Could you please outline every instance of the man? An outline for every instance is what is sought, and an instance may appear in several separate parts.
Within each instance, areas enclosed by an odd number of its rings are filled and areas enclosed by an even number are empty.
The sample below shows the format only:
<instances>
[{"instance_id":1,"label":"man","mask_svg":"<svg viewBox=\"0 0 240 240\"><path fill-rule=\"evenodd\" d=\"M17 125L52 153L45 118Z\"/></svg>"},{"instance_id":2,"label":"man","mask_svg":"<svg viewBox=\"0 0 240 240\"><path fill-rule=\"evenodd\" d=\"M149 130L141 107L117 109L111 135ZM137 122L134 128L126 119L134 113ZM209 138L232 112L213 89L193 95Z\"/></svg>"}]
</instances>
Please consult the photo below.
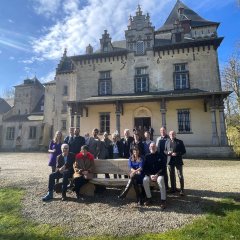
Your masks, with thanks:
<instances>
[{"instance_id":1,"label":"man","mask_svg":"<svg viewBox=\"0 0 240 240\"><path fill-rule=\"evenodd\" d=\"M71 148L72 146L72 151L74 154L78 154L80 151L82 146L85 145L85 138L81 136L80 135L80 130L79 128L75 128L74 133L74 138Z\"/></svg>"},{"instance_id":2,"label":"man","mask_svg":"<svg viewBox=\"0 0 240 240\"><path fill-rule=\"evenodd\" d=\"M68 144L69 148L69 152L73 152L72 146L74 139L74 127L70 127L69 130L69 135L64 139L64 143L67 144Z\"/></svg>"},{"instance_id":3,"label":"man","mask_svg":"<svg viewBox=\"0 0 240 240\"><path fill-rule=\"evenodd\" d=\"M164 151L165 151L165 146L166 142L169 138L169 135L168 137L166 129L165 127L161 127L160 130L160 137L158 137L156 142L157 150L160 155L161 159L164 160L165 165L167 166L167 156ZM166 170L164 174L164 179L167 192L170 189L168 183L168 175L167 168L166 166Z\"/></svg>"},{"instance_id":4,"label":"man","mask_svg":"<svg viewBox=\"0 0 240 240\"><path fill-rule=\"evenodd\" d=\"M73 177L74 177L75 186L76 196L78 200L81 198L80 195L80 188L90 180L88 179L92 179L93 178L94 164L94 156L89 152L88 151L88 147L89 146L85 145L81 147L81 152L76 155L76 159L74 165L74 173Z\"/></svg>"},{"instance_id":5,"label":"man","mask_svg":"<svg viewBox=\"0 0 240 240\"><path fill-rule=\"evenodd\" d=\"M69 146L66 144L62 144L61 148L62 152L62 154L58 155L57 158L57 163L56 172L50 174L49 177L48 187L48 191L47 195L42 198L43 201L47 201L53 198L53 192L55 183L55 179L63 178L62 191L62 201L66 201L66 194L68 182L68 179L72 177L73 173L73 164L75 159L75 155L74 154L69 152Z\"/></svg>"},{"instance_id":6,"label":"man","mask_svg":"<svg viewBox=\"0 0 240 240\"><path fill-rule=\"evenodd\" d=\"M164 180L164 175L166 166L164 162L160 157L160 156L157 151L156 145L155 143L151 143L149 149L150 149L150 153L145 156L145 159L143 167L144 178L143 179L143 184L147 199L146 200L145 205L150 205L151 203L151 199L152 197L150 189L150 183L151 181L156 182L158 183L160 190L161 197L161 201L160 208L163 210L166 206L166 190Z\"/></svg>"},{"instance_id":7,"label":"man","mask_svg":"<svg viewBox=\"0 0 240 240\"><path fill-rule=\"evenodd\" d=\"M150 132L149 131L145 131L144 135L145 139L144 143L143 141L144 147L144 151L145 155L149 153L150 153L150 149L149 148L151 143L153 143L153 142L150 138Z\"/></svg>"},{"instance_id":8,"label":"man","mask_svg":"<svg viewBox=\"0 0 240 240\"><path fill-rule=\"evenodd\" d=\"M186 152L185 147L183 141L180 140L176 138L176 134L175 131L170 131L169 134L170 139L167 140L165 147L165 153L167 156L167 160L170 174L171 186L171 191L172 193L176 192L176 185L175 168L176 168L180 183L180 195L184 197L184 186L183 167L183 162L182 157Z\"/></svg>"},{"instance_id":9,"label":"man","mask_svg":"<svg viewBox=\"0 0 240 240\"><path fill-rule=\"evenodd\" d=\"M94 157L94 158L98 158L99 156L101 145L101 141L99 137L98 138L99 130L96 128L94 128L92 132L92 137L90 137L89 142L88 148L90 153L95 156Z\"/></svg>"},{"instance_id":10,"label":"man","mask_svg":"<svg viewBox=\"0 0 240 240\"><path fill-rule=\"evenodd\" d=\"M129 159L130 155L131 155L130 151L131 145L134 140L135 139L131 136L130 135L130 131L129 129L125 129L124 132L124 139L123 137L120 141L122 145L123 153L123 158Z\"/></svg>"}]
</instances>

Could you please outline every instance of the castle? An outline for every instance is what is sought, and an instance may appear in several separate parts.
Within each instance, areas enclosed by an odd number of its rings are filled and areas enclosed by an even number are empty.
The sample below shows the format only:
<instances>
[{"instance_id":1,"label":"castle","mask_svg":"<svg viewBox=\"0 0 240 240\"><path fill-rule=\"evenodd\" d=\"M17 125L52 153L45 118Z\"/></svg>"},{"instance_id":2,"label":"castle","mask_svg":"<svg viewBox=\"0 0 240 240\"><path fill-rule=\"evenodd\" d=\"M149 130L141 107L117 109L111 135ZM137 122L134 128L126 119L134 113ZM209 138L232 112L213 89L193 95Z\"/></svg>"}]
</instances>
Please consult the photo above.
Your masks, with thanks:
<instances>
[{"instance_id":1,"label":"castle","mask_svg":"<svg viewBox=\"0 0 240 240\"><path fill-rule=\"evenodd\" d=\"M16 86L14 107L0 116L2 140L1 149L37 149L41 146L47 147L49 140L55 131L60 130L67 136L69 126L80 127L81 134L90 133L94 127L99 128L100 133L117 131L122 134L125 128L132 129L136 126L147 127L151 126L154 130L155 139L159 134L159 127L164 126L169 130L174 129L177 133L177 137L183 140L186 146L189 156L218 156L227 157L232 153L228 145L224 116L224 100L230 93L221 89L217 50L224 38L217 35L218 22L208 21L178 0L164 24L159 28L155 29L148 13L144 14L138 5L135 15L129 17L129 21L125 31L125 39L118 41L112 42L110 34L106 29L100 39L100 49L95 51L90 44L86 47L86 54L68 57L66 49L56 69L56 75L54 80L43 85L35 78L25 80L23 84Z\"/></svg>"}]
</instances>

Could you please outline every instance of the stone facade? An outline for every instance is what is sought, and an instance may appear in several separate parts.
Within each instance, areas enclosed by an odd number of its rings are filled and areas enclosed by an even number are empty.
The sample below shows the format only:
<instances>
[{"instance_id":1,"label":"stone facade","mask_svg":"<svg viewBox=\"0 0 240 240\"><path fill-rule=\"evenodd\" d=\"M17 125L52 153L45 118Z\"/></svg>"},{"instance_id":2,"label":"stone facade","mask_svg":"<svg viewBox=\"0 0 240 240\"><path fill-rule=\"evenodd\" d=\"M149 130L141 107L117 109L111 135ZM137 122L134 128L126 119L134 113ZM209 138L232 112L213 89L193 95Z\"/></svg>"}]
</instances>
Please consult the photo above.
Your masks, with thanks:
<instances>
[{"instance_id":1,"label":"stone facade","mask_svg":"<svg viewBox=\"0 0 240 240\"><path fill-rule=\"evenodd\" d=\"M223 101L230 93L222 91L219 71L217 50L224 38L218 37L217 30L219 23L206 20L185 5L178 0L163 26L156 30L151 21L149 14L143 14L139 5L134 16L130 16L125 33L125 39L120 39L120 41L112 42L110 34L106 29L102 35L99 43L100 49L95 51L89 43L86 48L86 54L68 57L66 49L56 69L55 80L45 84L44 110L43 112L44 120L39 122L40 140L38 144L47 147L49 140L57 130L61 130L67 136L69 126L80 127L81 134L90 133L93 128L99 128L101 133L105 131L112 133L117 131L122 135L125 128L133 129L136 125L147 128L151 126L155 130L154 135L155 140L159 135L159 128L165 125L168 131L173 129L177 132L178 138L182 139L190 150L189 156L199 156L211 148L216 154L229 156L231 152L227 142L223 110L224 108ZM16 91L14 114L30 113L33 109L35 103L26 97L20 99L20 95L27 90L27 86L21 86L15 90L22 89L21 93ZM42 87L34 88L35 96L41 96ZM224 147L224 151L217 150ZM29 92L29 96L34 93Z\"/></svg>"}]
</instances>

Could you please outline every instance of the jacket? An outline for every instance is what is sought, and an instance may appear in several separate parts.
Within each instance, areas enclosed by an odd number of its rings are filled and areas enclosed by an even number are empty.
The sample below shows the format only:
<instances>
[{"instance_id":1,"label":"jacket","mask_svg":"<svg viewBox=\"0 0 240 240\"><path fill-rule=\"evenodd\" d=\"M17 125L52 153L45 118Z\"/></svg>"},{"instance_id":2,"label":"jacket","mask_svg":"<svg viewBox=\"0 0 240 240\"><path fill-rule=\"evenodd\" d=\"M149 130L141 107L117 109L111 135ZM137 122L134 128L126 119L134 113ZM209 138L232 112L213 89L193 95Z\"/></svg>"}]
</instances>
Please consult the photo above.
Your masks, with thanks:
<instances>
[{"instance_id":1,"label":"jacket","mask_svg":"<svg viewBox=\"0 0 240 240\"><path fill-rule=\"evenodd\" d=\"M168 155L168 150L169 152L171 148L170 143L171 145L171 141L172 140L168 139L165 146L165 150L164 153L169 156L167 156L167 163L170 165L183 165L182 154L183 156L186 152L186 150L183 141L176 138L175 138L173 143L173 147L172 152L174 152L178 155L174 156L172 156Z\"/></svg>"},{"instance_id":2,"label":"jacket","mask_svg":"<svg viewBox=\"0 0 240 240\"><path fill-rule=\"evenodd\" d=\"M74 168L74 173L73 177L76 178L83 176L84 176L83 171L88 171L88 174L87 179L89 179L93 178L94 168L94 157L89 151L85 157L81 151L80 153L76 155L76 158L73 166Z\"/></svg>"},{"instance_id":3,"label":"jacket","mask_svg":"<svg viewBox=\"0 0 240 240\"><path fill-rule=\"evenodd\" d=\"M69 152L67 156L67 161L65 164L64 158L65 157L61 154L57 156L57 167L56 165L57 170L65 165L65 169L68 170L69 170L70 174L73 174L74 170L73 171L73 166L75 158L75 155L73 153Z\"/></svg>"}]
</instances>

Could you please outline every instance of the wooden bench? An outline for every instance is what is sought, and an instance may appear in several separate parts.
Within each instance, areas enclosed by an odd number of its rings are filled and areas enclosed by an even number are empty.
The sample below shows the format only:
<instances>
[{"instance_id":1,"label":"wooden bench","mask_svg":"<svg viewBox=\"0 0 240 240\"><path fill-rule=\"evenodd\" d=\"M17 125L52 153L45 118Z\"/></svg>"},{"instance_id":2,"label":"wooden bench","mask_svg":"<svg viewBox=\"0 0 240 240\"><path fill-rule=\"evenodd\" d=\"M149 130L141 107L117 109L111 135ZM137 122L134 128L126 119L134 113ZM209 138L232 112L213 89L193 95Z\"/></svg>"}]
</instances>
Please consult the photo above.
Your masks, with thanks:
<instances>
[{"instance_id":1,"label":"wooden bench","mask_svg":"<svg viewBox=\"0 0 240 240\"><path fill-rule=\"evenodd\" d=\"M95 162L94 160L95 164L94 173L97 175L81 188L80 193L89 196L94 196L95 188L96 190L96 185L108 187L125 187L128 181L128 179L124 178L124 175L128 175L129 174L128 161L127 159L116 159L106 160L96 159ZM114 179L112 174L122 174L122 179L118 178ZM110 178L105 178L105 173L109 173L110 174ZM133 194L128 194L131 195Z\"/></svg>"},{"instance_id":2,"label":"wooden bench","mask_svg":"<svg viewBox=\"0 0 240 240\"><path fill-rule=\"evenodd\" d=\"M94 173L98 175L92 179L80 189L80 193L89 196L94 196L94 193L97 185L108 187L120 187L124 188L126 185L129 179L123 177L129 174L128 159L118 159L104 160L96 159L95 162L95 168ZM132 187L127 195L127 198L132 199L136 197L133 187ZM123 176L120 178L113 179L115 178L113 178L113 174L120 174ZM105 173L109 173L110 174L110 178L105 178ZM156 186L156 184L152 183L151 186Z\"/></svg>"}]
</instances>

